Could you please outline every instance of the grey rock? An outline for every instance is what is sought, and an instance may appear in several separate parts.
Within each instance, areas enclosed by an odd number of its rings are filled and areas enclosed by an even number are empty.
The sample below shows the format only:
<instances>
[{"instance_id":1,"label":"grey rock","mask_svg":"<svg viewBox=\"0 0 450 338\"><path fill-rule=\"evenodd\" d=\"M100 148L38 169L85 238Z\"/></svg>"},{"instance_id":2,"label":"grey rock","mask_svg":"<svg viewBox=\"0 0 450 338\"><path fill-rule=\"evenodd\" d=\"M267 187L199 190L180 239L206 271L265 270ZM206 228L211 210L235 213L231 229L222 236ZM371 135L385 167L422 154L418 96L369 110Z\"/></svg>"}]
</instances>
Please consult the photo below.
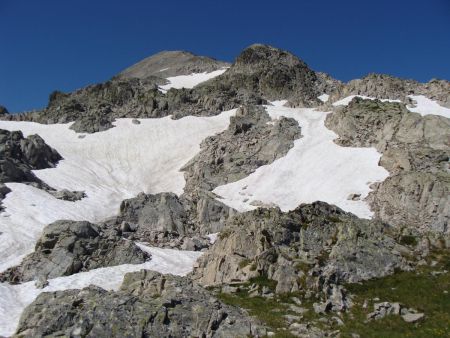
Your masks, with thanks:
<instances>
[{"instance_id":1,"label":"grey rock","mask_svg":"<svg viewBox=\"0 0 450 338\"><path fill-rule=\"evenodd\" d=\"M112 266L123 264L140 264L151 258L148 254L140 250L133 242L125 240L114 230L101 228L97 225L84 221L79 222L73 221L57 221L45 227L43 232L35 247L35 251L24 258L20 265L11 268L0 274L0 281L4 282L17 283L40 279L48 279L68 275L101 267Z\"/></svg>"},{"instance_id":2,"label":"grey rock","mask_svg":"<svg viewBox=\"0 0 450 338\"><path fill-rule=\"evenodd\" d=\"M192 73L197 73L210 72L230 66L230 64L207 57L198 56L186 51L163 51L147 58L126 69L117 75L120 78L138 78L143 79L152 76L156 76L164 78L182 75L188 75Z\"/></svg>"},{"instance_id":3,"label":"grey rock","mask_svg":"<svg viewBox=\"0 0 450 338\"><path fill-rule=\"evenodd\" d=\"M120 206L120 219L127 222L137 224L136 233L142 233L147 232L152 230L157 231L173 231L180 235L184 235L189 231L186 227L187 214L177 195L172 193L160 193L155 195L140 193L136 198L128 199L123 201Z\"/></svg>"},{"instance_id":4,"label":"grey rock","mask_svg":"<svg viewBox=\"0 0 450 338\"><path fill-rule=\"evenodd\" d=\"M422 313L408 313L401 316L404 321L408 323L414 323L419 321L423 319L426 316Z\"/></svg>"},{"instance_id":5,"label":"grey rock","mask_svg":"<svg viewBox=\"0 0 450 338\"><path fill-rule=\"evenodd\" d=\"M326 125L339 135L338 143L344 146L374 147L383 154L380 163L384 167L389 171L390 175L385 181L372 185L373 190L367 199L378 218L395 226L415 228L424 231L431 231L439 233L445 233L449 232L450 210L450 172L449 167L450 141L450 120L441 116L429 115L423 117L418 114L409 112L402 104L360 99L356 98L347 106L327 116Z\"/></svg>"},{"instance_id":6,"label":"grey rock","mask_svg":"<svg viewBox=\"0 0 450 338\"><path fill-rule=\"evenodd\" d=\"M49 193L55 197L55 198L67 201L71 201L73 202L78 201L86 197L86 195L84 191L72 191L65 189L61 189L63 190L53 191L49 191Z\"/></svg>"},{"instance_id":7,"label":"grey rock","mask_svg":"<svg viewBox=\"0 0 450 338\"><path fill-rule=\"evenodd\" d=\"M242 310L223 304L204 289L194 284L187 278L161 274L145 270L138 272L126 274L122 285L119 291L108 291L92 286L79 290L71 290L40 294L37 298L23 313L15 336L27 337L48 336L63 336L104 337L110 336L125 337L140 337L144 336L155 337L231 337L264 336L266 332L265 328L250 317Z\"/></svg>"},{"instance_id":8,"label":"grey rock","mask_svg":"<svg viewBox=\"0 0 450 338\"><path fill-rule=\"evenodd\" d=\"M213 245L198 261L192 275L193 279L206 286L217 285L248 281L252 277L264 276L277 282L276 293L282 293L311 289L322 293L332 311L339 311L351 307L351 301L339 284L360 281L392 274L396 268L409 270L409 264L394 248L399 246L394 239L388 236L386 226L381 223L362 219L322 202L317 202L310 205L302 205L286 214L277 209L259 209L237 215L229 220Z\"/></svg>"}]
</instances>

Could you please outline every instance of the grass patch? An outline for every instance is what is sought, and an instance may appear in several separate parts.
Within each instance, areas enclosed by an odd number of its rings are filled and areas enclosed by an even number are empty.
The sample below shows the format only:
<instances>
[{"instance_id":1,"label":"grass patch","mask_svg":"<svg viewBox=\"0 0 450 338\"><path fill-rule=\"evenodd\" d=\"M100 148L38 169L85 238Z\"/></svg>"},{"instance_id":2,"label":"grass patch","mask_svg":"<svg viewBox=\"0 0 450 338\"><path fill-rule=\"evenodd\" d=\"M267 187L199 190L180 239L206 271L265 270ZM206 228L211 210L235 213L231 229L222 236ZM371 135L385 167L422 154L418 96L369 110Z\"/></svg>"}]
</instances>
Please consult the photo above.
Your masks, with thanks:
<instances>
[{"instance_id":1,"label":"grass patch","mask_svg":"<svg viewBox=\"0 0 450 338\"><path fill-rule=\"evenodd\" d=\"M420 267L417 271L409 272L400 272L388 277L367 281L361 284L355 284L347 285L347 289L355 296L356 305L351 309L352 319L348 313L344 319L345 325L342 329L342 337L351 337L351 333L357 333L364 337L440 337L450 337L450 273L433 276L431 272L445 269L450 263L450 256L448 252L438 254L434 258L439 259L439 264L435 267ZM372 299L378 297L380 301L399 302L426 314L425 320L415 324L404 322L400 316L388 316L382 319L365 323L367 314L373 311L373 303ZM361 308L365 299L370 300L367 309Z\"/></svg>"}]
</instances>

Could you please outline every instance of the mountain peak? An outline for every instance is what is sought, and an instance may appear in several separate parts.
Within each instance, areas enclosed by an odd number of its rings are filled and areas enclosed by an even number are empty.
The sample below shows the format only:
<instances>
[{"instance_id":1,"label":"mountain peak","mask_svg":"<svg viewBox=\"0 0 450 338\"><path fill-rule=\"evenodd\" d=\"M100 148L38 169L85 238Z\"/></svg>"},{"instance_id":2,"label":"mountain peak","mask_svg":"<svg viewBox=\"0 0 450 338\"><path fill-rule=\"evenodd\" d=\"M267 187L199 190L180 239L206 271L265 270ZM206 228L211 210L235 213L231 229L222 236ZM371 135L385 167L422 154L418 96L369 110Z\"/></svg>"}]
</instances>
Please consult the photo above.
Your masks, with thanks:
<instances>
[{"instance_id":1,"label":"mountain peak","mask_svg":"<svg viewBox=\"0 0 450 338\"><path fill-rule=\"evenodd\" d=\"M163 51L144 59L119 73L117 77L124 78L145 78L151 76L156 76L165 78L173 76L184 75L195 73L211 72L229 66L229 64L209 57L199 56L187 51Z\"/></svg>"}]
</instances>

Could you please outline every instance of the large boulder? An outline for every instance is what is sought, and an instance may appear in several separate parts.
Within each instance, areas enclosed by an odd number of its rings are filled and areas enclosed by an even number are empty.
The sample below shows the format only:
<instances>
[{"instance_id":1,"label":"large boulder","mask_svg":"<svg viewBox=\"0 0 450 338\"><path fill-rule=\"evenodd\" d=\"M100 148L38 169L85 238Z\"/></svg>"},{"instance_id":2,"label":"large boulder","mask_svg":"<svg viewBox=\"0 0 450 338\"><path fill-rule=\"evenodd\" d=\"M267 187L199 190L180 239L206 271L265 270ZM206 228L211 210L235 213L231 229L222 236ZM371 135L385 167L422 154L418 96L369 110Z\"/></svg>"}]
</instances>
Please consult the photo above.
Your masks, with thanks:
<instances>
[{"instance_id":1,"label":"large boulder","mask_svg":"<svg viewBox=\"0 0 450 338\"><path fill-rule=\"evenodd\" d=\"M141 264L151 257L137 247L133 242L123 239L118 232L112 229L102 229L97 225L84 221L62 221L52 223L44 228L43 232L35 247L35 251L26 257L19 266L13 267L0 274L0 281L4 282L17 283L40 279L47 279L74 274L80 272L102 267L124 264Z\"/></svg>"},{"instance_id":2,"label":"large boulder","mask_svg":"<svg viewBox=\"0 0 450 338\"><path fill-rule=\"evenodd\" d=\"M204 286L246 282L252 278L264 276L277 282L276 289L278 293L294 292L307 288L328 289L328 285L336 285L349 282L356 282L393 273L396 268L408 270L408 265L402 254L409 251L388 235L389 228L381 223L361 219L334 206L321 202L317 202L309 205L301 205L293 211L284 213L277 209L260 209L240 214L229 220L213 246L199 260L192 277Z\"/></svg>"},{"instance_id":3,"label":"large boulder","mask_svg":"<svg viewBox=\"0 0 450 338\"><path fill-rule=\"evenodd\" d=\"M42 293L23 313L15 336L20 337L54 336L99 337L232 337L265 336L266 332L263 327L250 318L244 311L224 304L214 297L208 291L193 283L187 278L161 274L150 271L142 270L138 272L126 274L122 285L119 291L107 291L93 286L80 290L71 290L48 293Z\"/></svg>"}]
</instances>

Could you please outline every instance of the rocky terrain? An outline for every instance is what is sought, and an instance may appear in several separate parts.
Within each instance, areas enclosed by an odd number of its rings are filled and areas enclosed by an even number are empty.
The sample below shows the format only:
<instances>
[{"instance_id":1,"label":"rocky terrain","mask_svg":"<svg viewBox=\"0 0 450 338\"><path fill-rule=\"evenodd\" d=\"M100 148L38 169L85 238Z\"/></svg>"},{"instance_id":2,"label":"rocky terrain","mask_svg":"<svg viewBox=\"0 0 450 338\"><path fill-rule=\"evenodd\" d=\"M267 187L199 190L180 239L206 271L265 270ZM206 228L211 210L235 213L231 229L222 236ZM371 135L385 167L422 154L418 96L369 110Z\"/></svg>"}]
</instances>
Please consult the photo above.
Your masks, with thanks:
<instances>
[{"instance_id":1,"label":"rocky terrain","mask_svg":"<svg viewBox=\"0 0 450 338\"><path fill-rule=\"evenodd\" d=\"M134 337L151 336L176 337L332 337L395 336L404 331L413 336L444 336L450 332L445 326L449 318L450 178L450 120L434 111L425 114L412 112L421 104L418 94L432 100L441 110L450 107L450 82L441 79L423 83L375 73L346 83L311 69L294 54L269 46L257 44L244 49L231 64L185 52L161 52L129 67L108 81L68 93L52 92L45 110L12 115L0 105L0 120L37 122L43 124L70 123L76 146L100 136L115 126L117 119L129 117L132 128L139 128L147 119L209 117L231 110L229 123L196 144L197 154L180 164L170 157L155 160L155 167L168 160L184 178L185 184L181 194L169 188L148 188L140 193L123 193L113 167L103 164L88 170L111 174L92 193L105 189L112 195L122 193L115 213L103 220L86 213L90 219L77 220L77 213L87 206L83 189L54 189L32 171L56 167L62 156L38 135L23 136L25 132L0 130L0 200L12 196L0 219L0 240L14 248L16 238L28 236L26 229L7 237L1 232L29 219L46 227L29 232L40 233L33 252L18 258L0 273L0 293L6 305L0 304L0 312L16 304L2 316L22 314L14 336ZM283 106L331 113L319 121L337 135L333 142L342 147L377 149L379 164L390 173L384 181L370 182L369 194L351 193L343 204L355 202L367 203L374 216L370 219L361 219L344 208L321 201L302 203L289 211L261 201L252 211L238 212L212 190L243 179L285 157L309 134L293 115L271 118L271 109ZM55 198L64 204L52 204L53 208L69 208L71 220L45 221L52 218L24 198L32 193L4 185L9 182L33 184L48 204ZM169 88L176 77L218 72L215 76L188 88ZM196 263L181 271L172 257L175 250L198 259ZM121 266L124 276L120 287L107 280L109 271ZM153 145L138 150L125 135L127 161L137 152L150 152ZM152 269L163 269L164 274L148 270L130 272L130 267L154 262ZM62 287L64 278L82 278L69 289ZM24 200L23 209L35 208L27 214L10 206ZM76 161L96 161L90 154L77 154ZM56 186L65 188L69 181L57 175ZM323 163L303 163L313 171ZM0 335L14 333L0 324ZM96 283L84 284L79 281L90 276ZM108 195L95 208L111 202ZM333 105L350 96L349 104ZM108 147L98 142L106 154L111 157ZM361 174L356 170L350 174L357 180ZM127 169L126 160L117 164ZM324 177L322 184L331 183Z\"/></svg>"},{"instance_id":2,"label":"rocky terrain","mask_svg":"<svg viewBox=\"0 0 450 338\"><path fill-rule=\"evenodd\" d=\"M150 259L149 255L138 248L133 242L125 240L120 236L120 232L115 229L103 229L96 225L87 222L57 221L46 227L36 245L34 252L23 259L19 266L13 267L0 274L0 282L20 283L33 280L42 281L56 277L65 276L102 267L124 264L138 264Z\"/></svg>"},{"instance_id":3,"label":"rocky terrain","mask_svg":"<svg viewBox=\"0 0 450 338\"><path fill-rule=\"evenodd\" d=\"M17 332L18 337L54 336L61 335L91 337L108 336L125 337L152 336L175 337L232 337L261 336L265 335L265 329L243 311L222 303L204 289L192 283L189 279L143 270L135 273L127 274L119 291L109 292L97 287L90 287L85 289L64 291L53 294L43 293L23 314Z\"/></svg>"},{"instance_id":4,"label":"rocky terrain","mask_svg":"<svg viewBox=\"0 0 450 338\"><path fill-rule=\"evenodd\" d=\"M450 176L449 165L450 143L450 120L444 117L432 115L424 116L409 112L403 104L366 100L355 98L348 106L327 117L326 125L339 135L338 143L346 146L361 147L374 147L383 155L380 164L390 172L390 177L384 181L375 185L374 190L369 196L368 200L379 219L398 227L408 227L418 230L445 233L449 232L450 212Z\"/></svg>"}]
</instances>

